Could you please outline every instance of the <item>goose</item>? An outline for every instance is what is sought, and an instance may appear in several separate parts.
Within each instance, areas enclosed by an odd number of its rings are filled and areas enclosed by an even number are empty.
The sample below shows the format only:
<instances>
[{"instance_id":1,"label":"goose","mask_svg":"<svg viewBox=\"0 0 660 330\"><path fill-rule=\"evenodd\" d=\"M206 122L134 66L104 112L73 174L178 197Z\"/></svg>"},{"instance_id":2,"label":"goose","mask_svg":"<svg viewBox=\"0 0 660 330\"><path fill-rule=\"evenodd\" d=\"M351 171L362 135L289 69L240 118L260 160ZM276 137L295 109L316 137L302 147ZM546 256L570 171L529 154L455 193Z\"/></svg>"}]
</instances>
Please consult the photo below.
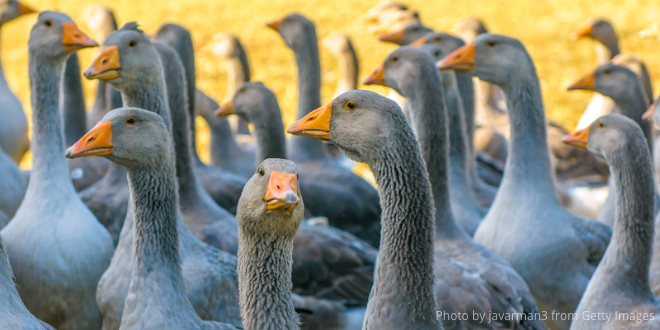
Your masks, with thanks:
<instances>
[{"instance_id":1,"label":"goose","mask_svg":"<svg viewBox=\"0 0 660 330\"><path fill-rule=\"evenodd\" d=\"M522 43L514 38L491 34L482 34L471 43L456 50L437 64L440 69L451 69L457 71L468 71L482 80L498 85L505 92L511 125L510 152L508 156L503 179L494 202L474 236L475 241L491 249L509 262L527 283L541 311L550 314L554 311L569 313L574 312L585 289L609 242L611 230L608 226L599 222L574 216L562 207L555 189L546 137L545 120L539 82L534 64ZM568 328L568 322L557 319L552 322L553 327Z\"/></svg>"},{"instance_id":2,"label":"goose","mask_svg":"<svg viewBox=\"0 0 660 330\"><path fill-rule=\"evenodd\" d=\"M169 46L158 42L151 43L148 37L138 28L136 23L128 23L118 31L111 33L105 41L100 54L83 74L89 79L104 79L122 92L125 105L148 109L160 115L169 127L171 120L168 101L166 96L165 67L169 72L178 65L171 62L178 57ZM234 257L207 245L195 238L186 225L180 211L177 210L177 228L180 247L179 251L187 296L198 315L205 320L214 320L239 325L238 297ZM97 301L103 313L103 330L119 329L125 305L124 304L130 289L131 274L134 269L133 257L135 214L132 210L126 215L115 254L109 267L102 277L97 290ZM134 202L129 202L129 211L134 209Z\"/></svg>"},{"instance_id":3,"label":"goose","mask_svg":"<svg viewBox=\"0 0 660 330\"><path fill-rule=\"evenodd\" d=\"M357 90L344 93L326 105L311 112L290 126L287 132L332 141L351 159L368 164L375 176L383 209L381 243L374 278L374 282L367 307L363 329L442 329L436 314L437 309L433 293L434 280L433 267L434 204L427 172L412 130L408 125L400 107L394 102L373 92Z\"/></svg>"},{"instance_id":4,"label":"goose","mask_svg":"<svg viewBox=\"0 0 660 330\"><path fill-rule=\"evenodd\" d=\"M112 10L104 4L93 4L87 8L83 16L84 21L94 34L95 40L104 41L109 34L118 29L117 20ZM102 81L98 81L96 91L95 101L87 117L87 127L92 127L101 120L106 113L111 110L122 106L121 98L121 94L110 85ZM96 157L91 159L100 159L105 161L105 159ZM74 141L66 145L71 145Z\"/></svg>"},{"instance_id":5,"label":"goose","mask_svg":"<svg viewBox=\"0 0 660 330\"><path fill-rule=\"evenodd\" d=\"M321 43L324 48L329 50L336 59L339 69L339 76L337 86L333 97L335 97L347 91L357 89L359 69L359 64L355 48L349 36L343 33L336 31L322 39Z\"/></svg>"},{"instance_id":6,"label":"goose","mask_svg":"<svg viewBox=\"0 0 660 330\"><path fill-rule=\"evenodd\" d=\"M296 166L293 162L281 159L266 159L260 164L252 178L247 183L240 199L237 215L240 241L238 256L239 298L244 330L274 329L300 329L300 323L291 295L294 237L301 223L304 211L304 203L298 186Z\"/></svg>"},{"instance_id":7,"label":"goose","mask_svg":"<svg viewBox=\"0 0 660 330\"><path fill-rule=\"evenodd\" d=\"M2 243L2 237L0 237L0 323L0 327L4 329L28 329L53 330L55 329L34 317L25 306L18 293L14 281L14 276Z\"/></svg>"},{"instance_id":8,"label":"goose","mask_svg":"<svg viewBox=\"0 0 660 330\"><path fill-rule=\"evenodd\" d=\"M649 74L644 63L639 59L631 55L620 54L619 41L612 23L606 19L600 18L590 18L580 29L578 32L573 34L573 39L584 38L588 38L595 41L596 51L598 64L601 65L613 60L617 64L625 66L637 73L639 80L649 104L653 101L653 92ZM579 121L577 127L581 129L587 127L596 119L615 110L615 105L612 99L603 96L599 94L595 94Z\"/></svg>"},{"instance_id":9,"label":"goose","mask_svg":"<svg viewBox=\"0 0 660 330\"><path fill-rule=\"evenodd\" d=\"M87 124L84 98L82 85L80 68L78 56L75 53L70 56L65 65L62 83L62 103L61 107L64 130L64 139L65 145L70 145L74 143L87 132L86 126ZM76 191L81 191L87 188L102 178L107 170L108 166L108 161L101 158L84 158L82 159L70 159L67 161Z\"/></svg>"},{"instance_id":10,"label":"goose","mask_svg":"<svg viewBox=\"0 0 660 330\"><path fill-rule=\"evenodd\" d=\"M379 69L387 85L407 96L413 106L413 125L417 125L418 138L423 157L426 163L436 208L435 219L435 293L440 311L447 313L466 313L470 319L456 321L450 317L441 317L446 328L467 328L476 324L493 328L547 329L538 316L538 308L525 282L508 263L491 251L472 241L458 221L461 216L456 214L452 195L465 192L454 188L453 176L466 174L451 168L460 163L455 154L460 154L459 148L468 148L455 142L466 142L456 134L464 133L462 122L460 99L456 86L447 86L446 80L455 80L451 71L443 71L439 76L434 68L436 60L442 56L442 51L435 45L423 45L419 50L409 47L401 47L390 54ZM492 315L502 315L513 312L525 316L514 322L505 322L495 319ZM473 315L488 315L488 319L480 319Z\"/></svg>"},{"instance_id":11,"label":"goose","mask_svg":"<svg viewBox=\"0 0 660 330\"><path fill-rule=\"evenodd\" d=\"M325 299L350 301L353 306L365 306L373 280L373 271L377 253L376 249L347 232L328 226L314 226L304 223L300 228L294 240L293 261L293 280L294 292L302 295ZM257 163L261 162L268 158L286 158L286 146L283 121L277 99L273 92L259 81L241 85L231 102L232 106L227 105L217 112L220 115L235 114L247 122L252 123L257 144ZM322 203L326 208L347 203L338 199L339 194L333 193L337 188L322 172L311 185L302 180L306 177L303 173L310 170L309 164L302 163L297 168L297 172L300 177L299 184L307 200L306 209L313 203ZM345 198L354 199L361 191L348 192ZM359 227L359 217L353 225Z\"/></svg>"},{"instance_id":12,"label":"goose","mask_svg":"<svg viewBox=\"0 0 660 330\"><path fill-rule=\"evenodd\" d=\"M245 183L244 179L227 171L222 170L214 166L210 166L202 162L197 152L196 146L195 125L194 120L189 120L189 127L192 142L191 146L193 161L193 169L196 176L200 178L199 182L218 205L235 215L238 201L242 190ZM192 39L190 32L181 26L174 24L165 24L158 31L155 39L172 47L178 54L183 64L185 71L187 86L187 101L190 118L195 118L195 95L196 85L194 55Z\"/></svg>"},{"instance_id":13,"label":"goose","mask_svg":"<svg viewBox=\"0 0 660 330\"><path fill-rule=\"evenodd\" d=\"M333 190L339 194L347 194L353 191L359 191L360 195L348 203L316 210L311 208L324 206L328 203L308 203L308 209L313 215L324 216L329 219L332 226L345 230L364 240L377 248L380 242L380 206L377 190L366 181L341 165L341 161L332 157L322 141L304 136L294 136L289 139L287 147L287 157L301 166L306 163L307 170L301 174L301 181L310 183L314 182L319 178L330 178L334 181ZM313 109L320 106L320 68L318 50L318 45L314 24L302 15L296 14L291 14L267 25L277 31L284 40L288 47L293 50L298 68L298 85L299 91L298 118L305 116Z\"/></svg>"},{"instance_id":14,"label":"goose","mask_svg":"<svg viewBox=\"0 0 660 330\"><path fill-rule=\"evenodd\" d=\"M654 257L651 262L650 271L650 277L651 289L655 295L660 294L660 258ZM654 149L652 152L653 163L654 181L656 192L657 195L660 188L660 160L657 158L660 157L660 142L656 139L653 145ZM643 116L644 120L654 123L656 129L658 128L657 123L660 123L660 111L656 109L660 105L659 97L649 108L647 112ZM654 235L654 242L653 251L660 251L660 235ZM656 231L660 230L658 218L656 214ZM655 252L654 255L658 255Z\"/></svg>"},{"instance_id":15,"label":"goose","mask_svg":"<svg viewBox=\"0 0 660 330\"><path fill-rule=\"evenodd\" d=\"M33 114L33 138L32 142L33 166L25 198L13 219L0 233L15 276L18 292L28 310L38 318L58 329L95 329L101 326L101 316L95 300L95 289L113 254L112 239L106 230L80 200L72 184L65 159L61 117L59 107L60 85L65 63L68 57L78 49L99 46L79 30L74 22L67 15L58 12L42 11L31 31L28 45L29 53L29 72Z\"/></svg>"},{"instance_id":16,"label":"goose","mask_svg":"<svg viewBox=\"0 0 660 330\"><path fill-rule=\"evenodd\" d=\"M634 120L618 114L612 114L598 119L587 128L576 132L563 138L565 142L602 155L607 161L612 173L616 197L616 218L614 225L612 240L592 278L577 308L571 329L657 329L660 324L653 316L660 312L660 303L649 287L649 266L651 262L654 230L654 192L652 163L646 139L643 132ZM592 315L607 315L593 319Z\"/></svg>"},{"instance_id":17,"label":"goose","mask_svg":"<svg viewBox=\"0 0 660 330\"><path fill-rule=\"evenodd\" d=\"M208 52L226 61L227 81L227 88L225 94L225 100L230 100L233 96L238 88L244 83L250 81L251 77L250 66L245 49L237 36L231 33L225 32L221 32L214 35L210 43L203 48L201 52ZM250 135L250 130L245 122L239 121L235 125L237 134ZM216 108L210 109L211 114ZM214 157L222 157L220 154ZM211 153L215 152L211 148ZM211 154L212 160L214 156ZM251 172L248 176L251 177Z\"/></svg>"},{"instance_id":18,"label":"goose","mask_svg":"<svg viewBox=\"0 0 660 330\"><path fill-rule=\"evenodd\" d=\"M0 193L0 220L0 229L2 229L10 220L15 214L23 200L27 187L27 183L16 162L0 148Z\"/></svg>"},{"instance_id":19,"label":"goose","mask_svg":"<svg viewBox=\"0 0 660 330\"><path fill-rule=\"evenodd\" d=\"M476 199L467 170L470 158L462 103L458 90L456 78L453 72L442 72L438 78L435 73L428 75L420 74L419 70L429 62L433 62L442 58L442 51L436 45L423 45L419 52L403 46L389 55L387 59L364 81L365 85L383 85L391 88L407 99L407 106L410 112L409 122L418 136L428 168L436 165L428 163L428 153L448 154L449 172L448 178L450 205L457 222L468 235L473 236L485 213ZM448 130L435 129L438 133L444 135L433 136L427 135L427 130L435 130L428 126L430 121L423 122L423 109L433 108L438 112L447 114L441 119L448 124ZM433 139L449 139L448 141L442 140L444 149L430 150L428 146L430 141L422 140L423 136Z\"/></svg>"},{"instance_id":20,"label":"goose","mask_svg":"<svg viewBox=\"0 0 660 330\"><path fill-rule=\"evenodd\" d=\"M393 43L400 46L409 44L423 37L428 34L433 32L433 30L425 26L420 23L413 23L400 30L385 34L379 37L379 40L386 42Z\"/></svg>"},{"instance_id":21,"label":"goose","mask_svg":"<svg viewBox=\"0 0 660 330\"><path fill-rule=\"evenodd\" d=\"M68 157L102 156L127 168L132 204L130 212L134 218L134 244L131 249L133 269L119 329L238 329L232 325L204 321L198 316L186 294L186 287L190 291L184 278L185 261L181 258L179 239L181 232L177 185L174 147L167 120L153 112L136 108L122 108L109 112L102 121L65 152ZM235 267L235 260L228 257L230 265ZM227 269L225 275L230 277L233 270ZM113 39L112 33L107 40ZM235 273L232 280L236 282Z\"/></svg>"},{"instance_id":22,"label":"goose","mask_svg":"<svg viewBox=\"0 0 660 330\"><path fill-rule=\"evenodd\" d=\"M613 100L615 105L614 111L618 113L634 120L642 129L646 137L649 149L653 151L653 137L651 124L643 121L642 117L648 107L643 88L640 84L635 73L627 68L609 62L600 66L594 71L588 74L569 87L568 90L585 90L594 91ZM613 228L616 214L615 209L616 196L614 193L613 179L611 178L609 184L610 193L598 215L598 220L612 227Z\"/></svg>"},{"instance_id":23,"label":"goose","mask_svg":"<svg viewBox=\"0 0 660 330\"><path fill-rule=\"evenodd\" d=\"M372 25L369 29L369 31L375 34L384 34L390 31L397 31L412 23L419 23L420 21L418 12L410 9L405 5L397 1L383 0L360 17L362 20Z\"/></svg>"},{"instance_id":24,"label":"goose","mask_svg":"<svg viewBox=\"0 0 660 330\"><path fill-rule=\"evenodd\" d=\"M25 153L29 150L30 144L28 137L28 123L26 115L18 98L12 93L6 80L1 65L0 67L0 102L3 106L0 110L0 117L3 118L0 122L0 148L17 163L21 161ZM0 7L0 26L26 14L35 13L35 10L15 0L9 0L4 2Z\"/></svg>"}]
</instances>

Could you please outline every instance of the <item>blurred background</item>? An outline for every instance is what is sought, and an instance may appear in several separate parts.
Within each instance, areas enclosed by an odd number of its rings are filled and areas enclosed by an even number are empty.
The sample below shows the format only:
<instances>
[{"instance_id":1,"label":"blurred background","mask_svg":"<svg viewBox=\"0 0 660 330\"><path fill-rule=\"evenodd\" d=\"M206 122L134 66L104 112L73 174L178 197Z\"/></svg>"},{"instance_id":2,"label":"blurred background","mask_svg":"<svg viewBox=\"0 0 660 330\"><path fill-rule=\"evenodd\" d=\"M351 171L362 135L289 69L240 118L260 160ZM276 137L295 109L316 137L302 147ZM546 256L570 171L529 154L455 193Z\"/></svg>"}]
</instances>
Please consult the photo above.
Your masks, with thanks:
<instances>
[{"instance_id":1,"label":"blurred background","mask_svg":"<svg viewBox=\"0 0 660 330\"><path fill-rule=\"evenodd\" d=\"M419 12L422 23L438 31L452 31L454 24L467 15L483 19L490 32L507 35L520 39L526 46L537 66L548 118L562 125L569 130L573 129L592 96L589 92L567 92L566 88L573 82L597 67L593 41L583 39L573 40L570 35L578 31L588 17L604 17L612 22L619 37L622 52L636 54L645 61L650 71L657 95L660 84L660 41L656 38L641 38L637 33L660 20L660 2L648 0L480 0L462 1L454 0L436 1L408 0L402 2ZM378 41L359 17L381 0L358 1L286 0L165 0L158 1L114 0L104 3L114 10L120 27L128 21L137 21L146 33L155 32L161 24L169 22L181 24L192 32L196 51L200 50L218 32L232 32L239 37L247 51L254 81L262 81L277 94L284 117L285 126L294 121L297 106L297 92L296 69L293 55L276 32L266 27L266 23L293 12L304 14L315 23L319 40L337 30L351 36L360 61L360 81L367 77L396 46ZM9 85L21 100L30 119L30 95L27 74L27 42L29 31L37 16L28 15L2 27L2 62ZM219 102L223 102L227 83L225 63L209 53L197 52L197 87ZM83 19L86 8L99 0L25 0L25 4L37 10L55 10L65 12L74 19L83 32L90 32ZM328 50L321 48L321 58L323 86L322 95L324 103L331 100L337 83L337 64ZM199 153L207 161L208 130L203 120L197 118ZM81 69L87 68L98 52L98 48L79 51ZM92 105L96 82L84 81L88 108ZM388 89L383 87L360 86L386 95ZM31 158L28 154L20 165L24 168L31 167Z\"/></svg>"}]
</instances>

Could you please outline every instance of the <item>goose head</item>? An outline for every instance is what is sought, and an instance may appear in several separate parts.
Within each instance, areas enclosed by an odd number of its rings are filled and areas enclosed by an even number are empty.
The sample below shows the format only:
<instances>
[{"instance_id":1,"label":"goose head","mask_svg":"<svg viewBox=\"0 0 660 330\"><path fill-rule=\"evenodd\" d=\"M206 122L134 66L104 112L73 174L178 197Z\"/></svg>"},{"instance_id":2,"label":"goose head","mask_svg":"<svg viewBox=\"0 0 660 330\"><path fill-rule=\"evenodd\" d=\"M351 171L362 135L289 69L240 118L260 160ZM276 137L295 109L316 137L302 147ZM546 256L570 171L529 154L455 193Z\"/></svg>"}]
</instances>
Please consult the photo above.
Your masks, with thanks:
<instances>
[{"instance_id":1,"label":"goose head","mask_svg":"<svg viewBox=\"0 0 660 330\"><path fill-rule=\"evenodd\" d=\"M431 29L426 27L419 23L412 23L401 29L388 33L382 35L379 39L380 41L392 43L399 45L406 45L420 38L429 33L433 32Z\"/></svg>"},{"instance_id":2,"label":"goose head","mask_svg":"<svg viewBox=\"0 0 660 330\"><path fill-rule=\"evenodd\" d=\"M285 42L288 47L293 50L307 46L308 41L313 33L314 45L317 44L314 24L308 19L306 17L299 14L291 14L279 20L268 23L267 26L278 32Z\"/></svg>"},{"instance_id":3,"label":"goose head","mask_svg":"<svg viewBox=\"0 0 660 330\"><path fill-rule=\"evenodd\" d=\"M349 36L343 33L335 31L330 34L321 40L321 45L333 53L338 54L345 52L353 51L353 48Z\"/></svg>"},{"instance_id":4,"label":"goose head","mask_svg":"<svg viewBox=\"0 0 660 330\"><path fill-rule=\"evenodd\" d=\"M113 31L118 28L114 14L110 8L102 4L93 4L86 9L83 15L83 19L85 23L95 36L95 38L101 42Z\"/></svg>"},{"instance_id":5,"label":"goose head","mask_svg":"<svg viewBox=\"0 0 660 330\"><path fill-rule=\"evenodd\" d=\"M236 115L247 122L251 123L264 122L260 120L265 114L263 110L269 107L274 101L276 105L277 100L275 94L261 82L246 82L237 91L231 101L226 103L214 113L216 117L222 117L230 115Z\"/></svg>"},{"instance_id":6,"label":"goose head","mask_svg":"<svg viewBox=\"0 0 660 330\"><path fill-rule=\"evenodd\" d=\"M415 92L419 85L414 83L422 79L422 74L434 73L435 69L434 62L437 61L430 56L437 56L438 60L441 55L441 51L436 45L424 45L422 49L415 48L407 46L401 47L390 54L381 66L379 66L364 82L365 85L381 85L389 87L393 89L403 96L408 97Z\"/></svg>"},{"instance_id":7,"label":"goose head","mask_svg":"<svg viewBox=\"0 0 660 330\"><path fill-rule=\"evenodd\" d=\"M22 3L15 0L5 0L0 2L0 26L1 26L21 16L28 14L35 13L36 11Z\"/></svg>"},{"instance_id":8,"label":"goose head","mask_svg":"<svg viewBox=\"0 0 660 330\"><path fill-rule=\"evenodd\" d=\"M447 55L444 59L437 63L439 70L445 70L466 71L482 80L501 86L506 85L513 80L526 78L531 72L535 72L534 66L524 46L519 40L501 35L489 34L481 34L468 44Z\"/></svg>"},{"instance_id":9,"label":"goose head","mask_svg":"<svg viewBox=\"0 0 660 330\"><path fill-rule=\"evenodd\" d=\"M467 42L474 40L478 35L488 33L488 29L486 28L485 24L481 19L474 17L465 17L455 24L453 30L462 38Z\"/></svg>"},{"instance_id":10,"label":"goose head","mask_svg":"<svg viewBox=\"0 0 660 330\"><path fill-rule=\"evenodd\" d=\"M41 57L46 61L54 59L59 62L63 62L74 52L80 49L99 46L97 43L82 32L80 30L70 17L62 13L49 11L45 11L40 13L36 23L33 26L31 31L28 45L30 56Z\"/></svg>"},{"instance_id":11,"label":"goose head","mask_svg":"<svg viewBox=\"0 0 660 330\"><path fill-rule=\"evenodd\" d=\"M419 48L420 46L432 44L440 48L443 54L442 58L466 44L459 36L452 35L447 33L439 33L433 32L427 34L413 42L408 45L410 46Z\"/></svg>"},{"instance_id":12,"label":"goose head","mask_svg":"<svg viewBox=\"0 0 660 330\"><path fill-rule=\"evenodd\" d=\"M238 203L237 216L241 230L258 235L272 235L283 236L292 241L302 220L304 209L304 205L298 183L298 173L296 165L290 160L270 158L261 162L253 175L245 186Z\"/></svg>"},{"instance_id":13,"label":"goose head","mask_svg":"<svg viewBox=\"0 0 660 330\"><path fill-rule=\"evenodd\" d=\"M616 33L612 25L608 20L600 18L592 18L586 21L579 30L572 35L573 39L584 38L589 38L599 42L607 46L617 42L617 38Z\"/></svg>"},{"instance_id":14,"label":"goose head","mask_svg":"<svg viewBox=\"0 0 660 330\"><path fill-rule=\"evenodd\" d=\"M159 169L169 156L168 153L173 153L170 133L163 119L157 113L137 108L118 108L107 113L100 122L71 147L66 150L66 158L76 158L94 156L102 156L128 168Z\"/></svg>"},{"instance_id":15,"label":"goose head","mask_svg":"<svg viewBox=\"0 0 660 330\"><path fill-rule=\"evenodd\" d=\"M239 47L239 42L238 38L234 35L230 33L225 32L221 32L214 35L211 40L201 51L204 53L209 53L224 59L235 58L239 57L241 50Z\"/></svg>"},{"instance_id":16,"label":"goose head","mask_svg":"<svg viewBox=\"0 0 660 330\"><path fill-rule=\"evenodd\" d=\"M399 123L395 122L395 118L399 118L401 122L405 122L400 107L393 101L370 91L358 90L343 93L327 104L313 111L290 126L287 131L292 134L317 138L331 141L343 151L347 157L359 162L367 163L371 160L379 157L381 151L394 143L396 127Z\"/></svg>"},{"instance_id":17,"label":"goose head","mask_svg":"<svg viewBox=\"0 0 660 330\"><path fill-rule=\"evenodd\" d=\"M190 32L183 27L176 24L168 23L162 25L156 33L156 38L154 39L169 45L175 49L182 49L186 47L185 42L187 40L192 40Z\"/></svg>"},{"instance_id":18,"label":"goose head","mask_svg":"<svg viewBox=\"0 0 660 330\"><path fill-rule=\"evenodd\" d=\"M142 30L138 29L137 23L132 22L126 24L120 29L111 33L106 39L97 58L92 63L89 68L85 70L84 75L87 79L96 79L107 81L119 90L125 90L126 84L141 84L146 85L152 83L154 79L153 74L147 74L158 70L162 71L162 66L159 54L147 35Z\"/></svg>"},{"instance_id":19,"label":"goose head","mask_svg":"<svg viewBox=\"0 0 660 330\"><path fill-rule=\"evenodd\" d=\"M585 90L594 91L609 97L616 101L629 95L635 95L631 93L633 88L639 82L636 74L628 68L611 63L607 63L600 66L592 72L586 75L569 87L568 90Z\"/></svg>"},{"instance_id":20,"label":"goose head","mask_svg":"<svg viewBox=\"0 0 660 330\"><path fill-rule=\"evenodd\" d=\"M597 154L601 155L606 159L611 159L611 156L622 149L633 147L628 143L639 142L634 147L641 147L645 148L645 138L641 129L637 123L629 118L618 114L611 114L601 117L596 120L588 127L565 136L561 139L565 143L577 147L587 149Z\"/></svg>"}]
</instances>

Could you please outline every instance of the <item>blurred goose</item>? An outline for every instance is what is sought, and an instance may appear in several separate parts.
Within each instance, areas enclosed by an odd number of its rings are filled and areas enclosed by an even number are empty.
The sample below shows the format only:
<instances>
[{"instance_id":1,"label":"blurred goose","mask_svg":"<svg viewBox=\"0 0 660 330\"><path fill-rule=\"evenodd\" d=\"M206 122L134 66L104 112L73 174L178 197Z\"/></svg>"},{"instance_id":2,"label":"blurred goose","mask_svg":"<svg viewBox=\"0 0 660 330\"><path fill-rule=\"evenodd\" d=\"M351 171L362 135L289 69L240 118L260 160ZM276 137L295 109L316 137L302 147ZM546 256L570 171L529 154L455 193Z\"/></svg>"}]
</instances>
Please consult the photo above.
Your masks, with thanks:
<instances>
[{"instance_id":1,"label":"blurred goose","mask_svg":"<svg viewBox=\"0 0 660 330\"><path fill-rule=\"evenodd\" d=\"M563 208L555 190L546 135L545 117L539 82L534 64L522 43L515 39L499 35L482 34L471 43L456 50L437 64L439 68L470 72L481 79L499 85L506 95L511 126L510 150L503 179L494 202L474 236L475 241L491 249L508 261L525 280L538 303L539 309L548 313L555 311L571 313L575 310L592 274L603 255L610 239L611 231L608 226L596 221L576 217ZM553 320L553 327L568 328L569 324L560 320Z\"/></svg>"},{"instance_id":2,"label":"blurred goose","mask_svg":"<svg viewBox=\"0 0 660 330\"><path fill-rule=\"evenodd\" d=\"M322 46L330 51L337 61L339 69L339 74L337 86L335 92L335 97L347 91L357 89L359 69L359 64L355 48L349 36L340 32L334 32L322 39Z\"/></svg>"},{"instance_id":3,"label":"blurred goose","mask_svg":"<svg viewBox=\"0 0 660 330\"><path fill-rule=\"evenodd\" d=\"M372 25L369 29L369 31L375 34L380 35L388 33L392 31L397 31L402 29L412 23L420 23L418 12L410 9L405 5L397 1L383 0L376 5L361 16L362 20Z\"/></svg>"},{"instance_id":4,"label":"blurred goose","mask_svg":"<svg viewBox=\"0 0 660 330\"><path fill-rule=\"evenodd\" d=\"M0 117L3 118L0 122L0 148L17 163L21 161L24 155L28 150L30 146L30 142L28 138L28 121L20 102L10 89L0 64L0 102L3 106L0 109ZM0 3L0 26L24 15L36 12L29 7L15 0L7 0Z\"/></svg>"},{"instance_id":5,"label":"blurred goose","mask_svg":"<svg viewBox=\"0 0 660 330\"><path fill-rule=\"evenodd\" d=\"M614 188L613 192L616 196L616 216L612 239L577 308L571 329L659 329L660 321L654 318L660 310L660 303L649 287L649 266L651 262L654 232L654 194L652 164L646 138L636 121L617 114L612 114L598 119L587 128L576 132L564 138L565 142L582 148L586 148L603 156L607 161L613 174ZM598 313L607 317L591 318Z\"/></svg>"},{"instance_id":6,"label":"blurred goose","mask_svg":"<svg viewBox=\"0 0 660 330\"><path fill-rule=\"evenodd\" d=\"M18 291L27 308L38 318L58 329L100 329L102 317L95 300L96 286L113 253L112 239L108 233L81 201L72 184L64 154L64 143L59 105L61 79L67 58L78 49L99 46L79 30L71 18L62 13L46 11L40 14L30 33L29 45L29 72L32 101L33 131L32 149L33 155L33 167L25 198L13 219L1 232L16 280Z\"/></svg>"}]
</instances>

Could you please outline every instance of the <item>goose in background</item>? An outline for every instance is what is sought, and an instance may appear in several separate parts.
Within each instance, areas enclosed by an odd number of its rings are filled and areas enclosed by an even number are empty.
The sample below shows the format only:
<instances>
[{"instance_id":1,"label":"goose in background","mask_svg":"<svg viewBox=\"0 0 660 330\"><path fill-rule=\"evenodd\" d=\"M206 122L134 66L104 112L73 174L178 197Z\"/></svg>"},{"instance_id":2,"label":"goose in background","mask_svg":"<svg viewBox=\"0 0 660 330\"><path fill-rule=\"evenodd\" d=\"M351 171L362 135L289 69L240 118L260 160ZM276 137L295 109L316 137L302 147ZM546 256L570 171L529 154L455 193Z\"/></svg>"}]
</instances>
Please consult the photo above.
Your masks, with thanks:
<instances>
[{"instance_id":1,"label":"goose in background","mask_svg":"<svg viewBox=\"0 0 660 330\"><path fill-rule=\"evenodd\" d=\"M196 175L200 180L199 182L218 205L235 215L236 209L241 192L245 183L244 179L228 171L212 166L206 164L202 162L197 152L196 141L196 129L194 120L190 120L188 126L190 131L192 158L193 156L193 169ZM195 118L195 105L196 83L194 52L192 37L189 31L180 25L174 24L164 24L157 32L155 40L169 45L177 52L185 70L187 99L188 109L190 118Z\"/></svg>"},{"instance_id":2,"label":"goose in background","mask_svg":"<svg viewBox=\"0 0 660 330\"><path fill-rule=\"evenodd\" d=\"M156 113L138 108L121 108L109 112L102 121L67 151L67 157L103 156L126 167L130 184L135 241L131 248L133 270L130 276L130 282L119 329L206 329L233 330L237 328L230 324L222 324L210 321L203 321L197 314L186 294L192 289L185 283L179 241L181 224L178 199L174 148L169 128L171 124ZM235 267L235 259L227 257L228 267L224 275L232 278L227 282L236 282L236 275L231 267ZM104 329L110 328L104 321ZM113 39L111 34L106 41Z\"/></svg>"},{"instance_id":3,"label":"goose in background","mask_svg":"<svg viewBox=\"0 0 660 330\"><path fill-rule=\"evenodd\" d=\"M326 49L336 58L338 69L337 86L335 90L334 97L348 91L357 89L358 84L359 64L355 48L348 35L340 32L335 31L321 40L322 48Z\"/></svg>"},{"instance_id":4,"label":"goose in background","mask_svg":"<svg viewBox=\"0 0 660 330\"><path fill-rule=\"evenodd\" d=\"M570 313L574 312L586 287L608 244L612 230L606 225L599 222L574 216L561 206L555 188L546 136L545 117L539 81L534 64L522 43L515 39L495 34L482 34L471 43L456 50L438 63L438 68L470 72L481 79L500 86L506 95L511 126L510 148L503 179L494 202L475 234L475 241L491 249L509 262L526 281L542 312L551 313L555 311ZM550 319L551 327L568 329L570 322Z\"/></svg>"},{"instance_id":5,"label":"goose in background","mask_svg":"<svg viewBox=\"0 0 660 330\"><path fill-rule=\"evenodd\" d=\"M0 62L0 104L2 104L0 111L0 145L0 152L4 151L14 162L19 163L30 147L30 142L28 138L28 121L22 105L16 96L11 90L5 78L4 72ZM13 20L21 16L36 12L33 9L15 0L7 0L0 3L0 27Z\"/></svg>"},{"instance_id":6,"label":"goose in background","mask_svg":"<svg viewBox=\"0 0 660 330\"><path fill-rule=\"evenodd\" d=\"M148 37L138 28L136 23L128 23L121 29L109 35L98 57L85 72L85 76L90 79L104 79L122 92L125 103L129 106L137 106L155 112L163 118L167 126L171 125L168 97L166 90L170 93L169 77L164 76L174 68L181 71L181 64L177 54L171 47L159 42L151 43ZM238 299L234 257L207 245L195 238L186 225L178 208L176 214L180 258L182 263L183 277L188 298L196 312L203 320L215 320L239 325ZM103 274L97 290L97 300L103 313L104 330L119 329L126 298L129 293L131 276L133 269L133 249L136 229L134 230L136 213L132 211L127 213L116 250L108 270ZM135 205L132 200L128 209L133 210ZM179 98L187 95L179 91Z\"/></svg>"},{"instance_id":7,"label":"goose in background","mask_svg":"<svg viewBox=\"0 0 660 330\"><path fill-rule=\"evenodd\" d=\"M388 0L383 0L375 6L367 11L361 18L365 22L371 25L368 30L373 34L380 35L393 31L397 31L402 29L412 23L419 23L419 12L410 9L404 4L400 2Z\"/></svg>"},{"instance_id":8,"label":"goose in background","mask_svg":"<svg viewBox=\"0 0 660 330\"><path fill-rule=\"evenodd\" d=\"M442 329L437 317L437 309L433 292L434 288L433 261L434 221L435 208L428 175L413 132L407 123L402 111L395 102L372 92L358 90L346 92L328 104L311 112L290 126L288 132L331 141L354 161L366 163L374 172L383 208L381 244L374 277L374 284L369 299L363 329Z\"/></svg>"},{"instance_id":9,"label":"goose in background","mask_svg":"<svg viewBox=\"0 0 660 330\"><path fill-rule=\"evenodd\" d=\"M101 314L95 300L96 285L109 263L113 253L112 239L108 233L81 201L73 186L64 155L64 142L60 109L60 87L65 63L69 56L80 49L99 45L81 32L71 18L62 13L46 11L40 14L31 31L28 45L29 55L29 73L32 103L33 131L32 147L33 165L30 180L24 200L10 223L0 232L15 276L18 291L28 310L40 319L58 329L98 329L101 325Z\"/></svg>"},{"instance_id":10,"label":"goose in background","mask_svg":"<svg viewBox=\"0 0 660 330\"><path fill-rule=\"evenodd\" d=\"M654 252L650 268L650 277L651 289L656 296L660 294L660 256L660 235L655 235L654 240L653 251L657 251L659 252ZM655 188L656 196L659 192L660 188L660 142L657 137L653 145L654 150L652 152L652 156ZM658 128L658 123L660 123L660 103L659 98L649 107L647 112L642 116L645 121L654 122L656 131ZM655 229L656 232L660 231L660 221L658 221L658 215L656 215L655 224L656 222Z\"/></svg>"},{"instance_id":11,"label":"goose in background","mask_svg":"<svg viewBox=\"0 0 660 330\"><path fill-rule=\"evenodd\" d=\"M580 302L571 326L572 330L591 329L656 329L660 327L660 321L651 316L660 312L660 303L649 287L649 268L653 252L654 222L654 190L652 164L647 141L643 132L634 120L617 114L612 114L598 119L587 128L564 137L565 142L582 148L586 148L603 156L609 164L614 184L612 194L616 195L615 219L612 239ZM583 315L595 315L601 313L610 317L589 318Z\"/></svg>"}]
</instances>

